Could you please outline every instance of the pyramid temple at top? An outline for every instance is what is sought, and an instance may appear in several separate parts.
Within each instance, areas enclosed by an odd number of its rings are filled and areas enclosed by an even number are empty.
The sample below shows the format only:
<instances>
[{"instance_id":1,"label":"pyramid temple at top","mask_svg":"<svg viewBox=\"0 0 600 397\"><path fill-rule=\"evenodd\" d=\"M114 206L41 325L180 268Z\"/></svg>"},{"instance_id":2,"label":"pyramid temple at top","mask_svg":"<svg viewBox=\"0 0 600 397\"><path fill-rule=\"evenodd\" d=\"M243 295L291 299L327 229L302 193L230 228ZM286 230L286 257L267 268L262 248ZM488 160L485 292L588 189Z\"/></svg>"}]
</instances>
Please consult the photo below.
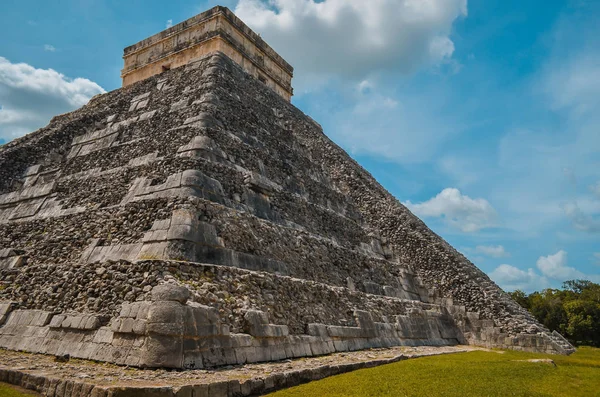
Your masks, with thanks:
<instances>
[{"instance_id":1,"label":"pyramid temple at top","mask_svg":"<svg viewBox=\"0 0 600 397\"><path fill-rule=\"evenodd\" d=\"M575 350L562 336L543 327L474 265L418 219L345 152L325 136L320 125L291 104L293 68L225 7L216 7L124 50L123 88L95 97L81 109L54 118L48 126L0 147L0 348L74 357L139 367L200 368L295 358L378 347L464 344L564 354Z\"/></svg>"}]
</instances>

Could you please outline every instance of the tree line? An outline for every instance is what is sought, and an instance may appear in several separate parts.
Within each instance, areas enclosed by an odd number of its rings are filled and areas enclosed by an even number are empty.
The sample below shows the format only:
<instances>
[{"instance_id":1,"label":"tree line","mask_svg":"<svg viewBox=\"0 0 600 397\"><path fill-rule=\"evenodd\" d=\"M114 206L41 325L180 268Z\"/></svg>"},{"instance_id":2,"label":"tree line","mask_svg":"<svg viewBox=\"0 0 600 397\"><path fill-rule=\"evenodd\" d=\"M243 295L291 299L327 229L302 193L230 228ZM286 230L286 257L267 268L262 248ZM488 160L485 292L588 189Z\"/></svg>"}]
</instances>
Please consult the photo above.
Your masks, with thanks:
<instances>
[{"instance_id":1,"label":"tree line","mask_svg":"<svg viewBox=\"0 0 600 397\"><path fill-rule=\"evenodd\" d=\"M600 347L600 285L586 280L572 280L563 283L562 289L546 289L540 292L534 292L529 295L520 290L509 293L515 301L528 310L543 324L552 331L558 331L576 346L584 345Z\"/></svg>"}]
</instances>

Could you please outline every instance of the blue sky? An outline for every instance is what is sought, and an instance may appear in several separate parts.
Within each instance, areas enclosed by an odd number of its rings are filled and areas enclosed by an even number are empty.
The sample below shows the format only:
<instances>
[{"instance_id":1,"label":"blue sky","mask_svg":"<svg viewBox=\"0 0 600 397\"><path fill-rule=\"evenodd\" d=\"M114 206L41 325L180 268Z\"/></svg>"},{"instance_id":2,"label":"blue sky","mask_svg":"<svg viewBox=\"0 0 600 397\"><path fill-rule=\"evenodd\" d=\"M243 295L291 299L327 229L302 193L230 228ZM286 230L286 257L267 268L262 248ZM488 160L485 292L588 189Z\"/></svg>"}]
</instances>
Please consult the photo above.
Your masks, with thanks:
<instances>
[{"instance_id":1,"label":"blue sky","mask_svg":"<svg viewBox=\"0 0 600 397\"><path fill-rule=\"evenodd\" d=\"M347 150L393 194L506 289L522 288L529 291L558 286L567 279L586 278L600 282L600 42L600 3L595 1L435 0L420 2L405 0L328 0L316 2L309 0L227 0L219 3L232 9L296 67L294 104L320 122L329 136ZM215 5L215 1L93 0L4 0L0 21L0 109L0 142L9 140L45 125L52 115L74 109L99 92L119 88L122 48Z\"/></svg>"}]
</instances>

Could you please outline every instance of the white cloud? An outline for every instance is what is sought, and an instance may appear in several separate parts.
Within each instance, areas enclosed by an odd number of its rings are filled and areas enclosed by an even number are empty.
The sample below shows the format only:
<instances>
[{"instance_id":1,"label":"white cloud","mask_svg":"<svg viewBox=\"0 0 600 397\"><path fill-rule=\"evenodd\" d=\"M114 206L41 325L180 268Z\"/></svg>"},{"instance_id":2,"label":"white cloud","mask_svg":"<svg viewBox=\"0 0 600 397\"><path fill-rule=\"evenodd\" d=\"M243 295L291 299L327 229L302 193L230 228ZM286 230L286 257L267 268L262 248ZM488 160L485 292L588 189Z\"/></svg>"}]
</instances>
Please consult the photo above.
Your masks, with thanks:
<instances>
[{"instance_id":1,"label":"white cloud","mask_svg":"<svg viewBox=\"0 0 600 397\"><path fill-rule=\"evenodd\" d=\"M529 269L525 271L513 266L506 264L502 264L495 269L490 275L491 278L506 291L522 290L528 292L539 291L549 287L550 283L547 278L536 273L534 269Z\"/></svg>"},{"instance_id":2,"label":"white cloud","mask_svg":"<svg viewBox=\"0 0 600 397\"><path fill-rule=\"evenodd\" d=\"M82 78L70 79L51 69L38 69L23 63L15 64L0 56L0 139L10 140L32 131L46 124L53 116L73 110L86 104L93 95L106 92L99 85L87 79Z\"/></svg>"},{"instance_id":3,"label":"white cloud","mask_svg":"<svg viewBox=\"0 0 600 397\"><path fill-rule=\"evenodd\" d=\"M483 198L473 199L466 195L463 195L457 188L446 188L436 196L425 202L417 204L414 204L408 201L404 204L412 211L419 216L426 217L443 217L448 223L464 232L475 232L484 228L492 227L496 225L497 214L495 210L489 202Z\"/></svg>"},{"instance_id":4,"label":"white cloud","mask_svg":"<svg viewBox=\"0 0 600 397\"><path fill-rule=\"evenodd\" d=\"M352 0L238 0L235 9L236 14L257 32L295 68L294 86L297 95L311 94L311 114L322 122L330 137L355 155L370 155L401 163L423 163L432 158L451 136L459 131L460 115L447 99L449 95L437 84L427 88L420 85L412 89L404 85L399 92L389 75L406 74L434 66L442 71L458 69L453 59L454 45L450 37L454 22L467 14L467 0L380 0L374 1ZM328 102L320 106L316 102L320 99Z\"/></svg>"},{"instance_id":5,"label":"white cloud","mask_svg":"<svg viewBox=\"0 0 600 397\"><path fill-rule=\"evenodd\" d=\"M513 266L505 264L499 266L494 271L490 273L490 277L504 289L508 291L519 289L529 292L551 287L551 283L562 283L569 280L580 279L589 280L595 282L600 282L600 275L586 274L572 267L568 267L568 256L566 251L561 250L554 255L542 256L538 259L536 264L540 274L531 268L525 271ZM600 259L600 253L596 253L595 256Z\"/></svg>"},{"instance_id":6,"label":"white cloud","mask_svg":"<svg viewBox=\"0 0 600 397\"><path fill-rule=\"evenodd\" d=\"M172 27L173 25L173 21L174 20L171 19L167 20L166 25L166 27L167 29Z\"/></svg>"},{"instance_id":7,"label":"white cloud","mask_svg":"<svg viewBox=\"0 0 600 397\"><path fill-rule=\"evenodd\" d=\"M497 246L478 246L475 248L475 252L478 253L483 254L490 257L499 258L506 257L510 257L510 255L501 244Z\"/></svg>"},{"instance_id":8,"label":"white cloud","mask_svg":"<svg viewBox=\"0 0 600 397\"><path fill-rule=\"evenodd\" d=\"M48 52L55 52L56 50L56 49L53 45L47 44L44 45L44 50Z\"/></svg>"},{"instance_id":9,"label":"white cloud","mask_svg":"<svg viewBox=\"0 0 600 397\"><path fill-rule=\"evenodd\" d=\"M562 250L553 255L545 256L540 257L537 262L537 266L544 276L560 281L565 281L575 279L584 279L588 276L574 268L566 266L568 262L567 253Z\"/></svg>"},{"instance_id":10,"label":"white cloud","mask_svg":"<svg viewBox=\"0 0 600 397\"><path fill-rule=\"evenodd\" d=\"M454 44L449 37L453 23L457 18L467 15L467 0L429 0L425 1L403 0L379 0L375 1L353 0L326 0L318 2L314 0L240 0L235 10L236 14L258 32L301 73L341 75L361 78L375 70L384 70L408 73L422 65L439 63L449 59L454 51Z\"/></svg>"},{"instance_id":11,"label":"white cloud","mask_svg":"<svg viewBox=\"0 0 600 397\"><path fill-rule=\"evenodd\" d=\"M373 85L372 82L367 79L364 79L366 80L362 80L358 85L357 88L360 93L364 93L369 91L373 89Z\"/></svg>"}]
</instances>

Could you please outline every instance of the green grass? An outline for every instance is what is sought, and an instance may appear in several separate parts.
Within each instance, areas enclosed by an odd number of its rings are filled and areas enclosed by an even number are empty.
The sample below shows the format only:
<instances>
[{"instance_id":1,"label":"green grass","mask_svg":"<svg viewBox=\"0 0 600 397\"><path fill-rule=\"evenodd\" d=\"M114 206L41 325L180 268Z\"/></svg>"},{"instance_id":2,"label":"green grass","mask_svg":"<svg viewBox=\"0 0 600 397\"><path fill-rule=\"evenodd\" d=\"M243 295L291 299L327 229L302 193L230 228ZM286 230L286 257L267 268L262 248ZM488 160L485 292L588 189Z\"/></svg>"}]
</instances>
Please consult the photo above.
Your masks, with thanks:
<instances>
[{"instance_id":1,"label":"green grass","mask_svg":"<svg viewBox=\"0 0 600 397\"><path fill-rule=\"evenodd\" d=\"M35 396L33 395L39 396L39 394L33 392L27 391L22 390L24 389L17 388L13 386L2 383L0 383L0 397L28 397Z\"/></svg>"},{"instance_id":2,"label":"green grass","mask_svg":"<svg viewBox=\"0 0 600 397\"><path fill-rule=\"evenodd\" d=\"M475 397L502 396L600 396L600 349L582 347L570 357L515 352L507 351L502 353L480 351L414 359L375 368L367 369L333 377L275 393L270 397L361 397L446 396ZM20 397L33 395L0 382L0 397ZM540 363L532 363L519 361L534 358L552 358L558 367Z\"/></svg>"},{"instance_id":3,"label":"green grass","mask_svg":"<svg viewBox=\"0 0 600 397\"><path fill-rule=\"evenodd\" d=\"M582 347L575 353L569 357L507 351L502 353L479 351L413 359L379 367L352 372L271 394L270 397L344 397L460 396L600 396L600 349ZM554 360L557 367L542 363L519 362L533 358L549 358Z\"/></svg>"}]
</instances>

